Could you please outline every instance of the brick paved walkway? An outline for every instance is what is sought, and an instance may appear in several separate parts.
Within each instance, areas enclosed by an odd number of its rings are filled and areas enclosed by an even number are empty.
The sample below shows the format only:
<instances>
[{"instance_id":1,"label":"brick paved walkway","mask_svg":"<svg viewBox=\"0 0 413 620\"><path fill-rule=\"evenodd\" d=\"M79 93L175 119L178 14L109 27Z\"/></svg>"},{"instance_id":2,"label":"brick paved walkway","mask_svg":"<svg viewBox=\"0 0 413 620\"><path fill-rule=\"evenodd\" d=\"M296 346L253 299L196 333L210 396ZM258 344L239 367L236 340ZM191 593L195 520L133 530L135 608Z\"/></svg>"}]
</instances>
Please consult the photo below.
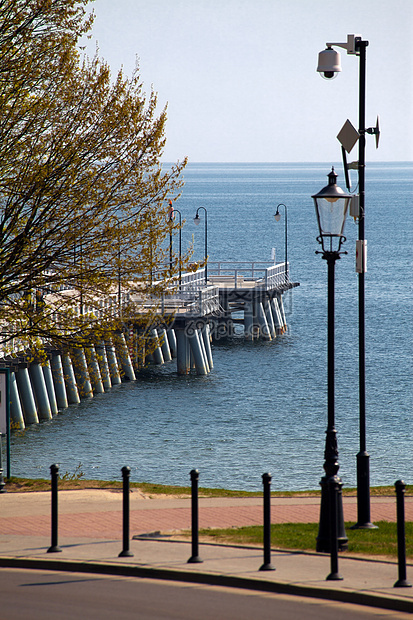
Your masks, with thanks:
<instances>
[{"instance_id":1,"label":"brick paved walkway","mask_svg":"<svg viewBox=\"0 0 413 620\"><path fill-rule=\"evenodd\" d=\"M122 533L122 499L121 494L110 496L107 502L103 504L100 495L85 491L88 495L86 508L84 501L68 501L70 492L60 492L59 497L59 532L60 536L96 537L104 539L119 538ZM190 528L191 524L190 501L186 499L156 500L132 501L130 516L130 531L132 535L157 531L167 532ZM262 499L246 500L224 499L200 499L199 518L199 528L213 528L236 527L248 525L261 525L263 520ZM44 494L42 506L36 505L36 493L24 499L24 506L13 506L13 493L4 500L4 511L1 510L3 496L0 500L0 534L19 535L50 535L50 503L48 494ZM271 515L273 523L319 522L319 498L281 498L273 501ZM394 498L372 498L371 507L371 521L396 521L396 503ZM346 521L357 521L357 507L355 498L344 498L344 517ZM406 520L413 521L413 498L406 498Z\"/></svg>"}]
</instances>

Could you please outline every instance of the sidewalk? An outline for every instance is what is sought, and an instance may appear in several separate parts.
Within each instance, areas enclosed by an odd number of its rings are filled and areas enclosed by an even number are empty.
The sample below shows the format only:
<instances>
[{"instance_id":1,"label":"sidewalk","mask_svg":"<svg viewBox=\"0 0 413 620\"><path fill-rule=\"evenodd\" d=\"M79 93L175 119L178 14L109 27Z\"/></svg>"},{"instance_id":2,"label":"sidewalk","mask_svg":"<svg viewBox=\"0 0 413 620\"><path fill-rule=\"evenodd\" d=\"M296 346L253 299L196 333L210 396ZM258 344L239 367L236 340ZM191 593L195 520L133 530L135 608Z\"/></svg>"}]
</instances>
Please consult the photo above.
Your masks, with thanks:
<instances>
[{"instance_id":1,"label":"sidewalk","mask_svg":"<svg viewBox=\"0 0 413 620\"><path fill-rule=\"evenodd\" d=\"M130 547L133 557L118 558L122 545L122 493L118 491L97 490L59 491L59 543L62 553L46 553L51 543L50 492L0 494L0 567L19 567L129 575L214 584L332 599L413 613L413 588L393 588L398 576L397 561L339 556L339 569L343 581L325 581L330 569L330 555L274 550L271 555L275 571L258 571L263 562L262 548L200 543L199 552L204 563L188 564L192 542L179 540L179 530L189 530L191 523L190 498L149 498L135 491L130 496ZM262 498L199 498L199 528L262 525ZM319 517L319 499L315 497L274 498L272 502L272 522L317 522ZM371 498L371 516L373 521L396 519L396 498ZM356 521L356 497L343 499L345 521ZM405 504L406 520L413 521L413 498L408 497ZM406 569L409 581L413 581L413 565L410 561Z\"/></svg>"}]
</instances>

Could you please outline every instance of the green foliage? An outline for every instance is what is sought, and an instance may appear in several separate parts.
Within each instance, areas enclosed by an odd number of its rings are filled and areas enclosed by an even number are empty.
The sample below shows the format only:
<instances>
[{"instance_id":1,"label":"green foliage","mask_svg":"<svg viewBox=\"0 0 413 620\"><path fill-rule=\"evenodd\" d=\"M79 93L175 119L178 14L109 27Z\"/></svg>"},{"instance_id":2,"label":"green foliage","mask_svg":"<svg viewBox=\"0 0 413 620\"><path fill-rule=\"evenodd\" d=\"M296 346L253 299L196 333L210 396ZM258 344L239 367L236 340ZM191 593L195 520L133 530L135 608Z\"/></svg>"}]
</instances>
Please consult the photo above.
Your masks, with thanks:
<instances>
[{"instance_id":1,"label":"green foliage","mask_svg":"<svg viewBox=\"0 0 413 620\"><path fill-rule=\"evenodd\" d=\"M60 475L61 480L68 481L77 481L83 478L84 477L84 473L82 470L82 463L79 463L73 473L71 473L67 471L62 475Z\"/></svg>"},{"instance_id":2,"label":"green foliage","mask_svg":"<svg viewBox=\"0 0 413 620\"><path fill-rule=\"evenodd\" d=\"M172 272L160 272L160 265L167 262L167 242L171 228L168 212L168 200L178 197L182 182L180 176L186 160L165 171L160 162L165 142L166 108L158 113L156 93L144 94L137 67L129 79L120 72L113 78L107 64L97 56L91 59L80 56L79 39L90 31L94 19L86 14L87 0L4 0L0 4L0 321L4 343L19 339L22 348L29 347L36 355L46 341L60 344L97 340L135 317L149 312L144 306L148 300L161 294L179 270L178 259L174 255ZM172 227L175 232L180 225L173 223Z\"/></svg>"}]
</instances>

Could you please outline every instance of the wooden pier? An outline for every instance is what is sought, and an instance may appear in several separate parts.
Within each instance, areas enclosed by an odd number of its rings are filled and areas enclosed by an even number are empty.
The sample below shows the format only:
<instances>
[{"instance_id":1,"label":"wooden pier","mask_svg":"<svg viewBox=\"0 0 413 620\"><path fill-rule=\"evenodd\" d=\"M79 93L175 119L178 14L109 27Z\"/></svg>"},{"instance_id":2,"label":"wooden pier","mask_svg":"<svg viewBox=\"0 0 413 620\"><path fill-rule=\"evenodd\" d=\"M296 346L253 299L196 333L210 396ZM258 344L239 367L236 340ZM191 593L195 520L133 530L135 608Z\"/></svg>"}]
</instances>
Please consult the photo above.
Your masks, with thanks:
<instances>
[{"instance_id":1,"label":"wooden pier","mask_svg":"<svg viewBox=\"0 0 413 620\"><path fill-rule=\"evenodd\" d=\"M282 294L299 285L289 281L288 264L208 262L208 278L204 269L180 275L179 281L171 279L169 290L161 297L145 298L122 288L121 305L115 293L89 310L75 301L74 306L82 314L89 311L99 316L99 306L103 315L121 316L123 302L130 311L131 303L137 306L136 316L142 315L144 310L151 310L152 324L145 327L145 337L155 345L151 354L136 350L135 343L141 329L140 322L129 319L122 331L115 332L111 341L90 343L82 347L75 345L71 351L48 350L48 362L34 360L20 352L17 342L14 354L0 357L0 366L10 370L11 421L14 427L22 429L28 424L38 423L41 419L50 419L60 409L106 391L123 380L134 381L142 363L162 364L176 359L178 375L187 375L193 371L199 375L206 375L213 369L212 343L220 338L244 337L248 340L262 339L271 340L284 333L287 327ZM73 288L62 292L77 300L79 292Z\"/></svg>"}]
</instances>

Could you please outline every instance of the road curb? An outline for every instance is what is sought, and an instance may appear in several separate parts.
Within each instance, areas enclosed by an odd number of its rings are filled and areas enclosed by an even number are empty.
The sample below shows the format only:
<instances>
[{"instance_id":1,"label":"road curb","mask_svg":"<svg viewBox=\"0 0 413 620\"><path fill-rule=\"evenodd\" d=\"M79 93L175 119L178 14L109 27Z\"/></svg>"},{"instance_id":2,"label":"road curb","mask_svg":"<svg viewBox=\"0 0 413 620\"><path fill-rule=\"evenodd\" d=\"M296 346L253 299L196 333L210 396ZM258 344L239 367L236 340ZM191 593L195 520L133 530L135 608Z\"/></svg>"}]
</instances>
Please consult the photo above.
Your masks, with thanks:
<instances>
[{"instance_id":1,"label":"road curb","mask_svg":"<svg viewBox=\"0 0 413 620\"><path fill-rule=\"evenodd\" d=\"M340 590L274 581L203 572L193 572L177 569L155 568L126 564L72 561L57 559L0 557L0 568L14 568L38 570L52 570L62 572L74 572L103 575L134 577L193 583L291 595L355 604L402 612L413 613L413 603L407 600L363 592Z\"/></svg>"}]
</instances>

